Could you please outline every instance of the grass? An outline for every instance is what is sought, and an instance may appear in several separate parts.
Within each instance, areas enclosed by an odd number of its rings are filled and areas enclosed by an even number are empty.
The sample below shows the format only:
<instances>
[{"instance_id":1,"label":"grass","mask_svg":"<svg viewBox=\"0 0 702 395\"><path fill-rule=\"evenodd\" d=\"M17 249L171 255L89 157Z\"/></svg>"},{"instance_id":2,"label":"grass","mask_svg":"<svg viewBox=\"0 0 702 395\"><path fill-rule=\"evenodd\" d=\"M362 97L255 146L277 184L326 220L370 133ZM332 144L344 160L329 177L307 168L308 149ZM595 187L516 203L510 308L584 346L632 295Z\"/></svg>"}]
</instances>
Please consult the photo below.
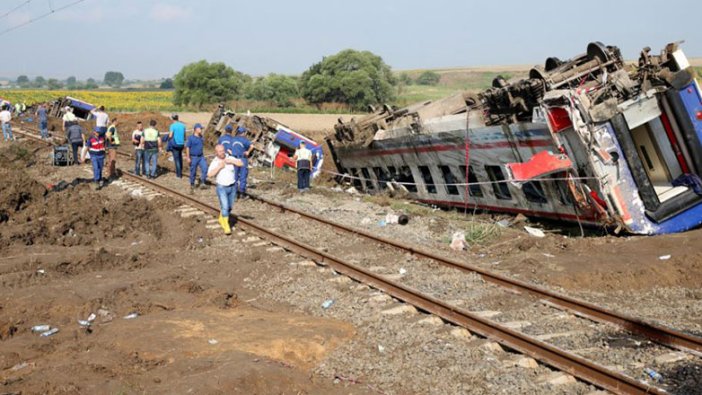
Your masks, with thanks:
<instances>
[{"instance_id":1,"label":"grass","mask_svg":"<svg viewBox=\"0 0 702 395\"><path fill-rule=\"evenodd\" d=\"M501 233L499 226L492 224L483 223L477 222L472 222L471 224L465 232L465 239L468 243L472 245L481 244L485 244L495 239L500 237Z\"/></svg>"}]
</instances>

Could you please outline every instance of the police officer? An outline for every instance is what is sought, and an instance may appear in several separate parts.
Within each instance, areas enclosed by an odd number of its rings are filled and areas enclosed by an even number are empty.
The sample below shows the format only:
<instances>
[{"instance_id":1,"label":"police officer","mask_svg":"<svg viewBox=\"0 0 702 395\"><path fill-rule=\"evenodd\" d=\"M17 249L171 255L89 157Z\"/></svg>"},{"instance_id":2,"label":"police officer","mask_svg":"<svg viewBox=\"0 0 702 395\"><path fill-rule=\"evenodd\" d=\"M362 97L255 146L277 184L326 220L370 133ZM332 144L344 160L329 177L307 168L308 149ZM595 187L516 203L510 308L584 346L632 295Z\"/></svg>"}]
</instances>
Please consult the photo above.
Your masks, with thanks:
<instances>
[{"instance_id":1,"label":"police officer","mask_svg":"<svg viewBox=\"0 0 702 395\"><path fill-rule=\"evenodd\" d=\"M185 145L186 160L190 165L189 180L191 193L194 191L196 175L199 166L201 173L201 189L207 189L206 180L208 168L203 149L204 147L204 141L202 137L202 126L199 122L194 125L194 130L193 134L187 138Z\"/></svg>"},{"instance_id":2,"label":"police officer","mask_svg":"<svg viewBox=\"0 0 702 395\"><path fill-rule=\"evenodd\" d=\"M219 137L217 144L222 145L225 149L225 153L231 156L232 154L232 150L231 146L233 139L232 133L233 131L233 127L231 124L227 124L224 129L224 134Z\"/></svg>"},{"instance_id":3,"label":"police officer","mask_svg":"<svg viewBox=\"0 0 702 395\"><path fill-rule=\"evenodd\" d=\"M243 165L237 169L237 176L238 192L244 199L246 194L248 171L248 158L253 148L252 144L245 136L245 134L248 130L243 126L239 126L236 132L236 136L232 139L231 148L233 157L242 160Z\"/></svg>"}]
</instances>

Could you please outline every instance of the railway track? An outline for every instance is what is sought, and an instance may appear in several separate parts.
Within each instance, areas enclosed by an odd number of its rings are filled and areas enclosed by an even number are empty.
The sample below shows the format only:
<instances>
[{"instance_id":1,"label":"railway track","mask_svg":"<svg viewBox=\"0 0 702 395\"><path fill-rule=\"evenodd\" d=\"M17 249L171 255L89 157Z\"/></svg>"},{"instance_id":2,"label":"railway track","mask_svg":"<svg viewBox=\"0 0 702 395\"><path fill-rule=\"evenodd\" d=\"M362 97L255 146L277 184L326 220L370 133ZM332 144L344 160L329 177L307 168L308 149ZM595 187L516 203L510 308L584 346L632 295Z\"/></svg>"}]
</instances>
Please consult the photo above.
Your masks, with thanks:
<instances>
[{"instance_id":1,"label":"railway track","mask_svg":"<svg viewBox=\"0 0 702 395\"><path fill-rule=\"evenodd\" d=\"M615 393L666 393L663 389L635 379L541 340L536 336L530 336L511 327L449 303L385 276L320 249L254 221L239 217L238 222L239 227L263 237L287 249L331 267L338 272L363 283L367 284L420 309L493 340L585 381ZM396 241L378 237L367 232L336 223L256 196L251 197L266 205L277 207L281 212L294 213L306 219L334 227L335 231L345 232L361 239L403 251L429 261L468 273L478 274L484 279L503 288L532 296L551 305L597 321L612 324L661 344L699 354L702 349L702 339L667 328L658 326L528 284L422 250ZM173 196L200 210L217 215L219 208L159 184L124 172L125 178L167 195ZM20 132L31 138L39 138L31 133Z\"/></svg>"}]
</instances>

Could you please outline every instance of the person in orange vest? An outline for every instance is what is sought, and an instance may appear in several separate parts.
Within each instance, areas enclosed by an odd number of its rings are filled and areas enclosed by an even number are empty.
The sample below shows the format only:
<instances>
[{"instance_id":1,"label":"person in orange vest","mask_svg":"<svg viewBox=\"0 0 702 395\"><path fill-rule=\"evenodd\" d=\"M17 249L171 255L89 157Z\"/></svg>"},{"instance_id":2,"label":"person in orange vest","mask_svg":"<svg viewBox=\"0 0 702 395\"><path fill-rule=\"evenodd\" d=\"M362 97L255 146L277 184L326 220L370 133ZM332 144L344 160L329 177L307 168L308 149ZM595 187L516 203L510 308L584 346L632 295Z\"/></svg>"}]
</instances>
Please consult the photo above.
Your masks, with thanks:
<instances>
[{"instance_id":1,"label":"person in orange vest","mask_svg":"<svg viewBox=\"0 0 702 395\"><path fill-rule=\"evenodd\" d=\"M91 134L90 138L85 142L89 152L93 170L93 180L98 190L102 188L104 185L102 178L102 174L104 166L106 145L104 134L100 134L100 130L97 126Z\"/></svg>"}]
</instances>

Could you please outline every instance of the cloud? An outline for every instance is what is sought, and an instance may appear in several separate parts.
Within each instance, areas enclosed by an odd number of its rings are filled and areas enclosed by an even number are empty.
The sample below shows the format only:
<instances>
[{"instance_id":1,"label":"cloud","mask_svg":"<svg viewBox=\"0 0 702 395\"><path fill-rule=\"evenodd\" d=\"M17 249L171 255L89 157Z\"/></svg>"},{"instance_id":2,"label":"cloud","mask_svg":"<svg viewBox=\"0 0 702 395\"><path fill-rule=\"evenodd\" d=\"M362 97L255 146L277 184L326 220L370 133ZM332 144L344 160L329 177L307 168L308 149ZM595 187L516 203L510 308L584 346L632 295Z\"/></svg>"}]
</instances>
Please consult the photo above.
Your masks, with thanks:
<instances>
[{"instance_id":1,"label":"cloud","mask_svg":"<svg viewBox=\"0 0 702 395\"><path fill-rule=\"evenodd\" d=\"M29 22L32 18L32 13L25 11L19 11L11 14L6 17L4 27L8 28L20 25Z\"/></svg>"},{"instance_id":2,"label":"cloud","mask_svg":"<svg viewBox=\"0 0 702 395\"><path fill-rule=\"evenodd\" d=\"M176 20L185 19L189 18L191 14L191 10L187 8L175 5L162 3L156 3L152 8L150 14L150 18L156 21L161 22L167 22Z\"/></svg>"}]
</instances>

